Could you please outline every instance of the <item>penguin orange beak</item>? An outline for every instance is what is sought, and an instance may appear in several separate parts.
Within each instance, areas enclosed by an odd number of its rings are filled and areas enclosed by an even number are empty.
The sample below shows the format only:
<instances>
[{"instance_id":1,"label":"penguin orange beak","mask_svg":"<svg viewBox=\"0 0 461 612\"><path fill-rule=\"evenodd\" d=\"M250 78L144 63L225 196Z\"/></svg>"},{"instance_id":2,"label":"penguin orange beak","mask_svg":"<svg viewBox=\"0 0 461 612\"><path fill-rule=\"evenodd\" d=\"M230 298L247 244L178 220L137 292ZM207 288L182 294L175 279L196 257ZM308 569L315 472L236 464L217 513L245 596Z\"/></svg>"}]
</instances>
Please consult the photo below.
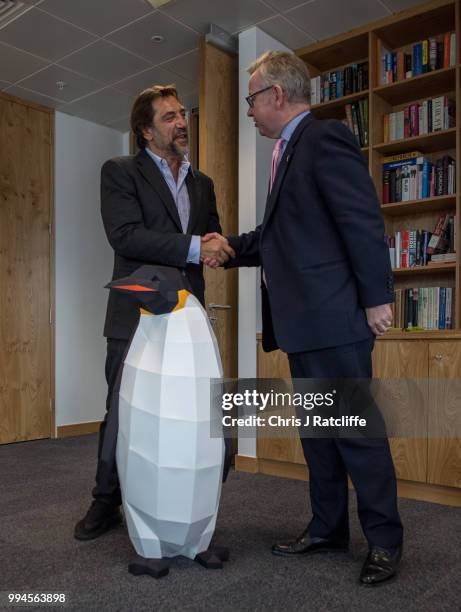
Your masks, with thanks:
<instances>
[{"instance_id":1,"label":"penguin orange beak","mask_svg":"<svg viewBox=\"0 0 461 612\"><path fill-rule=\"evenodd\" d=\"M113 283L109 286L114 289L118 289L131 291L138 292L154 292L157 290L152 288L141 285L134 284L130 285L126 285L120 284L122 285L113 284Z\"/></svg>"}]
</instances>

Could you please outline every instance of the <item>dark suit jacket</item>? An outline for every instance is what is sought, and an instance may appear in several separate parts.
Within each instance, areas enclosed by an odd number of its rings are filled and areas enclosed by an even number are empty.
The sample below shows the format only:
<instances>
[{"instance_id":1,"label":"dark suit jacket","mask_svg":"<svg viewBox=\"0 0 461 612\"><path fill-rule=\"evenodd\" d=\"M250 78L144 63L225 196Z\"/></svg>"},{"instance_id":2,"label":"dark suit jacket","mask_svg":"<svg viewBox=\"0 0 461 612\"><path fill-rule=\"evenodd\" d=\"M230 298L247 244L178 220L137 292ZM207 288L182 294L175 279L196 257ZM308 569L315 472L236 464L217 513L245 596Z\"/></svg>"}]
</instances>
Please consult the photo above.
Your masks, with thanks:
<instances>
[{"instance_id":1,"label":"dark suit jacket","mask_svg":"<svg viewBox=\"0 0 461 612\"><path fill-rule=\"evenodd\" d=\"M192 235L201 235L214 231L221 233L213 183L209 177L198 171L189 172L186 181L191 207L187 233L183 234L177 209L169 188L155 163L143 149L136 155L111 159L103 165L101 173L101 206L103 222L108 239L115 253L113 279L128 276L141 266L147 264L159 264L181 268L195 296L204 304L204 282L202 265L186 264ZM133 296L110 290L104 332L107 338L129 339L139 320L139 306Z\"/></svg>"},{"instance_id":2,"label":"dark suit jacket","mask_svg":"<svg viewBox=\"0 0 461 612\"><path fill-rule=\"evenodd\" d=\"M337 120L317 120L310 113L298 125L288 143L279 166L272 191L268 198L263 222L255 231L228 239L237 256L229 266L263 266L267 287L262 283L263 348L268 351L278 348L290 353L343 345L369 338L373 335L368 325L364 308L393 302L393 280L388 249L384 241L384 225L375 190L362 154L349 129Z\"/></svg>"}]
</instances>

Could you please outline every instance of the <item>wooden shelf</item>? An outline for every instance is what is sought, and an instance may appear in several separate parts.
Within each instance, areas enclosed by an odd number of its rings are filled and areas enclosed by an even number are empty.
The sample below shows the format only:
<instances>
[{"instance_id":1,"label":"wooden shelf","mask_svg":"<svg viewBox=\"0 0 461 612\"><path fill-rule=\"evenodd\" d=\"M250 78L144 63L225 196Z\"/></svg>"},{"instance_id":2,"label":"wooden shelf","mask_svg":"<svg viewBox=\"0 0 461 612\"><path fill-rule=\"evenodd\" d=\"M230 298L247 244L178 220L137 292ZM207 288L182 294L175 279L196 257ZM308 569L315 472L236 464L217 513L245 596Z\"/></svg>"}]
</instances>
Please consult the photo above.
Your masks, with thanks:
<instances>
[{"instance_id":1,"label":"wooden shelf","mask_svg":"<svg viewBox=\"0 0 461 612\"><path fill-rule=\"evenodd\" d=\"M430 274L434 272L439 273L451 273L455 271L457 266L456 262L452 262L448 263L426 266L421 266L408 268L404 268L394 269L393 273L395 277L400 277L416 275L421 275Z\"/></svg>"},{"instance_id":2,"label":"wooden shelf","mask_svg":"<svg viewBox=\"0 0 461 612\"><path fill-rule=\"evenodd\" d=\"M368 32L360 32L355 35L352 33L348 36L338 36L336 44L325 45L324 41L320 42L298 50L297 53L304 61L322 72L332 70L340 65L345 65L353 63L359 63L367 60L368 52Z\"/></svg>"},{"instance_id":3,"label":"wooden shelf","mask_svg":"<svg viewBox=\"0 0 461 612\"><path fill-rule=\"evenodd\" d=\"M368 98L369 89L358 92L319 104L313 105L311 109L317 117L324 113L322 112L329 113L334 110L343 109L345 105L355 102L363 98Z\"/></svg>"},{"instance_id":4,"label":"wooden shelf","mask_svg":"<svg viewBox=\"0 0 461 612\"><path fill-rule=\"evenodd\" d=\"M402 13L398 13L389 19L387 23L378 25L374 30L377 36L384 39L390 48L395 49L415 42L424 38L428 38L455 29L454 25L456 16L455 1L442 0L419 5L412 10L407 10Z\"/></svg>"},{"instance_id":5,"label":"wooden shelf","mask_svg":"<svg viewBox=\"0 0 461 612\"><path fill-rule=\"evenodd\" d=\"M450 129L412 137L397 140L390 142L374 145L373 149L378 152L384 154L389 154L398 153L415 150L420 150L424 153L442 151L447 149L456 148L456 128L450 128Z\"/></svg>"},{"instance_id":6,"label":"wooden shelf","mask_svg":"<svg viewBox=\"0 0 461 612\"><path fill-rule=\"evenodd\" d=\"M423 212L427 212L452 209L452 210L456 210L456 195L447 195L443 196L436 196L429 198L393 203L380 205L383 213L388 215L397 216Z\"/></svg>"},{"instance_id":7,"label":"wooden shelf","mask_svg":"<svg viewBox=\"0 0 461 612\"><path fill-rule=\"evenodd\" d=\"M461 339L461 333L456 330L435 330L415 331L411 331L395 329L391 329L382 336L377 337L377 341L390 340L398 341L405 340L457 340Z\"/></svg>"},{"instance_id":8,"label":"wooden shelf","mask_svg":"<svg viewBox=\"0 0 461 612\"><path fill-rule=\"evenodd\" d=\"M393 83L376 87L373 89L373 93L378 95L392 105L396 105L425 97L430 97L456 90L456 66L449 67L437 70Z\"/></svg>"}]
</instances>

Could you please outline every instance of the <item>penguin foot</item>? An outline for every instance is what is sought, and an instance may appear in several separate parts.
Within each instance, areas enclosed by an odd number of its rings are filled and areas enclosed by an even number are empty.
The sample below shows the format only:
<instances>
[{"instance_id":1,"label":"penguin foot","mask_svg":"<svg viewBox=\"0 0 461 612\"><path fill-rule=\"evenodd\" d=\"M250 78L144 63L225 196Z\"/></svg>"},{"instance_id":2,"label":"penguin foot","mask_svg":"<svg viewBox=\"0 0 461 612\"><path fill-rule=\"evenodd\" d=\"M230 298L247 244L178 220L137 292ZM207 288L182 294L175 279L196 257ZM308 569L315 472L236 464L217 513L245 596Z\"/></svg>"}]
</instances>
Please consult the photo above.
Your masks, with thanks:
<instances>
[{"instance_id":1,"label":"penguin foot","mask_svg":"<svg viewBox=\"0 0 461 612\"><path fill-rule=\"evenodd\" d=\"M129 564L128 569L129 573L137 576L146 574L158 579L166 576L169 572L169 562L165 559L148 559L141 556L137 555L134 561Z\"/></svg>"},{"instance_id":2,"label":"penguin foot","mask_svg":"<svg viewBox=\"0 0 461 612\"><path fill-rule=\"evenodd\" d=\"M194 560L207 569L223 569L223 562L229 560L229 549L224 547L212 547L207 550L197 554Z\"/></svg>"}]
</instances>

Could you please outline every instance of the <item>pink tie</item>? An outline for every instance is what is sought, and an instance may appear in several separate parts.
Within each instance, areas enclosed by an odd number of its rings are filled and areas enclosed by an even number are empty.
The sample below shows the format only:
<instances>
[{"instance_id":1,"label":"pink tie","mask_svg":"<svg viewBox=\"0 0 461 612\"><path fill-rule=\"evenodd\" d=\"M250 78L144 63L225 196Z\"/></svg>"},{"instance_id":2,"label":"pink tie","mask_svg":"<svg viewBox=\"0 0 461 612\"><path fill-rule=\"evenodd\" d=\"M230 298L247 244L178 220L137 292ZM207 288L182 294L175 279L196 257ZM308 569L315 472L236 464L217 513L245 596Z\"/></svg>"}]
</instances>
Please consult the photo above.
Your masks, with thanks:
<instances>
[{"instance_id":1,"label":"pink tie","mask_svg":"<svg viewBox=\"0 0 461 612\"><path fill-rule=\"evenodd\" d=\"M280 160L283 147L285 141L282 137L276 141L272 154L271 176L270 177L270 192L272 189L276 174L277 170Z\"/></svg>"}]
</instances>

